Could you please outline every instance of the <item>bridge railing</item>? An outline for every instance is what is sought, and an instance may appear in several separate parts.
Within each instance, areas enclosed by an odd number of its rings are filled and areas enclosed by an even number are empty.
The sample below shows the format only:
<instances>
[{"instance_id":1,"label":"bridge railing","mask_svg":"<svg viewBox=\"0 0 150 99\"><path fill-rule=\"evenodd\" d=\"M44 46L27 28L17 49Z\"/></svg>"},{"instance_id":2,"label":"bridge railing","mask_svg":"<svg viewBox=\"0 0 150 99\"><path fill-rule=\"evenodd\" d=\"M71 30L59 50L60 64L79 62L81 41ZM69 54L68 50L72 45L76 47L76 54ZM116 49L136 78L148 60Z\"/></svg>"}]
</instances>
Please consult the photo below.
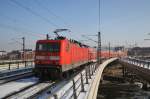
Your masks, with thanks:
<instances>
[{"instance_id":1,"label":"bridge railing","mask_svg":"<svg viewBox=\"0 0 150 99\"><path fill-rule=\"evenodd\" d=\"M100 84L100 80L102 75L102 73L105 67L109 65L108 64L112 63L112 62L117 60L117 58L114 58L107 60L102 63L103 64L98 64L94 63L89 65L77 75L75 77L71 77L73 78L68 82L67 80L66 84L59 88L57 87L51 90L51 93L49 97L47 98L54 99L96 99L99 85Z\"/></svg>"},{"instance_id":2,"label":"bridge railing","mask_svg":"<svg viewBox=\"0 0 150 99\"><path fill-rule=\"evenodd\" d=\"M96 63L94 63L89 65L85 68L85 69L76 76L59 91L54 94L49 98L52 99L69 99L73 98L74 99L78 99L78 98L82 91L83 92L87 92L84 90L88 88L85 88L88 86L85 86L89 84L89 80L93 79L92 78L91 76L93 75L97 67Z\"/></svg>"},{"instance_id":3,"label":"bridge railing","mask_svg":"<svg viewBox=\"0 0 150 99\"><path fill-rule=\"evenodd\" d=\"M16 60L14 61L8 61L0 62L0 70L11 70L13 68L17 69L25 67L24 68L31 66L35 65L34 64L34 60Z\"/></svg>"},{"instance_id":4,"label":"bridge railing","mask_svg":"<svg viewBox=\"0 0 150 99\"><path fill-rule=\"evenodd\" d=\"M120 59L120 60L134 65L145 68L150 69L150 61L138 59L132 58L127 57L129 58L124 58Z\"/></svg>"}]
</instances>

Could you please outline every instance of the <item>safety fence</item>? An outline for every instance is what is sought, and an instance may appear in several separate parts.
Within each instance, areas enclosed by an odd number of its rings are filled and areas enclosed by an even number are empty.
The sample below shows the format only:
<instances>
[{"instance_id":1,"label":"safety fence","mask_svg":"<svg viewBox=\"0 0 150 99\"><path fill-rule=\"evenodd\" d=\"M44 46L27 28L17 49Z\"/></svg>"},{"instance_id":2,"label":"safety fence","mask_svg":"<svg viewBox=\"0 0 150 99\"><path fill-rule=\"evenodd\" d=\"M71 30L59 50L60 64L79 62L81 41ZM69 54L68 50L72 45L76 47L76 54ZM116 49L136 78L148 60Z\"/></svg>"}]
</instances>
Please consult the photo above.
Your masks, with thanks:
<instances>
[{"instance_id":1,"label":"safety fence","mask_svg":"<svg viewBox=\"0 0 150 99\"><path fill-rule=\"evenodd\" d=\"M51 94L50 99L69 99L73 98L74 99L78 99L78 98L81 93L82 92L86 92L87 86L92 78L93 75L98 65L96 63L92 63L92 64L87 65L83 71L81 72L70 81L64 86L63 87L63 88L52 95Z\"/></svg>"},{"instance_id":2,"label":"safety fence","mask_svg":"<svg viewBox=\"0 0 150 99\"><path fill-rule=\"evenodd\" d=\"M0 62L0 70L10 70L15 68L16 69L25 68L30 66L30 67L34 66L34 61L32 60L17 60L15 61L10 61Z\"/></svg>"},{"instance_id":3,"label":"safety fence","mask_svg":"<svg viewBox=\"0 0 150 99\"><path fill-rule=\"evenodd\" d=\"M150 69L150 61L138 59L134 58L128 58L130 57L126 58L123 58L119 60L129 63L130 64L131 64L141 67L148 69Z\"/></svg>"},{"instance_id":4,"label":"safety fence","mask_svg":"<svg viewBox=\"0 0 150 99\"><path fill-rule=\"evenodd\" d=\"M55 88L51 90L51 93L49 97L47 98L52 99L96 99L97 97L98 88L100 83L100 78L101 80L102 73L105 67L109 65L111 63L117 60L117 58L112 58L107 60L106 60L101 64L93 63L86 66L84 70L82 70L79 74L74 77L68 82L60 88Z\"/></svg>"}]
</instances>

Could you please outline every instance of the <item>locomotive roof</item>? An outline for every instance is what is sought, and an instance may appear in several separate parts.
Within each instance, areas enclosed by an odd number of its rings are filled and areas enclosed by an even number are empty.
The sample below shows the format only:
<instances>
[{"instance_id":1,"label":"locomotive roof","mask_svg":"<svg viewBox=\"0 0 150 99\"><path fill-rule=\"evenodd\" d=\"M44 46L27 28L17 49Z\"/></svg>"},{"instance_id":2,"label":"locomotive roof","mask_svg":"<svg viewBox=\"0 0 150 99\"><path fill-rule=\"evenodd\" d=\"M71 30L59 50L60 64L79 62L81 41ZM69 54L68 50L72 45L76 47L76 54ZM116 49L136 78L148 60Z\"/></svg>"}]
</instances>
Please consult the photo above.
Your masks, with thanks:
<instances>
[{"instance_id":1,"label":"locomotive roof","mask_svg":"<svg viewBox=\"0 0 150 99\"><path fill-rule=\"evenodd\" d=\"M43 42L55 41L53 42L58 41L56 42L63 40L67 40L71 42L70 43L78 44L80 47L89 47L89 46L82 43L76 40L71 39L69 40L65 37L61 36L57 37L55 39L43 40L39 40L36 42L41 42L45 43Z\"/></svg>"}]
</instances>

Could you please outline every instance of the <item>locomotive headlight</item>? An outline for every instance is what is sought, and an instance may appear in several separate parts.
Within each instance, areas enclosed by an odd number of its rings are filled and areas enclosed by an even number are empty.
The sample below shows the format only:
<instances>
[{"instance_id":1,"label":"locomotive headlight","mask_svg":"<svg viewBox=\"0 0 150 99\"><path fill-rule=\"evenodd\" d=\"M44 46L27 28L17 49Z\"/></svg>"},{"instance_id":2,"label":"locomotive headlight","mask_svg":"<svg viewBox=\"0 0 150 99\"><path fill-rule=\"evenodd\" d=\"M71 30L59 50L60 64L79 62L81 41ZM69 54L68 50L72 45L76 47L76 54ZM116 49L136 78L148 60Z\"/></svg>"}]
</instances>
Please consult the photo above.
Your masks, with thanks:
<instances>
[{"instance_id":1,"label":"locomotive headlight","mask_svg":"<svg viewBox=\"0 0 150 99\"><path fill-rule=\"evenodd\" d=\"M36 58L34 59L41 60L60 60L60 57L58 56L36 56Z\"/></svg>"},{"instance_id":2,"label":"locomotive headlight","mask_svg":"<svg viewBox=\"0 0 150 99\"><path fill-rule=\"evenodd\" d=\"M50 60L60 60L60 57L58 56L50 56Z\"/></svg>"},{"instance_id":3,"label":"locomotive headlight","mask_svg":"<svg viewBox=\"0 0 150 99\"><path fill-rule=\"evenodd\" d=\"M42 60L46 59L46 56L36 56L35 60L36 59L38 60Z\"/></svg>"}]
</instances>

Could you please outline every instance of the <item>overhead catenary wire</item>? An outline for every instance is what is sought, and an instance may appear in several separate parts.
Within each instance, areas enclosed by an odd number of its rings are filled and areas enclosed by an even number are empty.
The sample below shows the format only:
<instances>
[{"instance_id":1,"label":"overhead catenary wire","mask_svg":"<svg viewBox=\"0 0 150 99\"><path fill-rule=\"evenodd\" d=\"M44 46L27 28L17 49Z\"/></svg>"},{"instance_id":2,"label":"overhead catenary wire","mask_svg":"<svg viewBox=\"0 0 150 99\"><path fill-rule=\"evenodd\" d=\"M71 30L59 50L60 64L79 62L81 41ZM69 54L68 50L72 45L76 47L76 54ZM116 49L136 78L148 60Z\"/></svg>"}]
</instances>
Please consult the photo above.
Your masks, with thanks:
<instances>
[{"instance_id":1,"label":"overhead catenary wire","mask_svg":"<svg viewBox=\"0 0 150 99\"><path fill-rule=\"evenodd\" d=\"M75 34L77 34L72 30L73 28L73 26L71 25L65 20L60 16L55 13L53 12L55 11L53 11L47 7L43 4L41 4L43 3L39 1L41 0L35 0L35 3L43 9L47 11L48 13L52 15L56 18L60 20L65 26L68 26L64 28L66 28L70 30L69 33L70 35L70 33ZM73 35L77 38L78 38L77 35ZM72 35L69 36L72 37Z\"/></svg>"},{"instance_id":2,"label":"overhead catenary wire","mask_svg":"<svg viewBox=\"0 0 150 99\"><path fill-rule=\"evenodd\" d=\"M23 43L15 39L10 39L14 42L7 43L9 44L13 44L16 43L20 45L23 45Z\"/></svg>"},{"instance_id":3,"label":"overhead catenary wire","mask_svg":"<svg viewBox=\"0 0 150 99\"><path fill-rule=\"evenodd\" d=\"M10 0L11 2L19 6L32 14L40 18L44 21L48 23L57 28L59 28L59 26L54 23L50 20L38 13L32 10L31 8L27 7L19 2L15 0Z\"/></svg>"},{"instance_id":4,"label":"overhead catenary wire","mask_svg":"<svg viewBox=\"0 0 150 99\"><path fill-rule=\"evenodd\" d=\"M0 26L3 27L8 27L9 29L12 28L15 30L20 30L33 32L28 35L39 37L45 36L45 34L38 33L34 31L32 31L23 27L18 26L20 27L16 27L16 24L15 27L10 25L0 23ZM26 26L28 25L23 23L22 22L17 20L17 19L7 16L1 13L1 16L0 17L3 17L8 18L6 19L16 23L20 23L25 25ZM28 33L27 32L27 34L28 34Z\"/></svg>"},{"instance_id":5,"label":"overhead catenary wire","mask_svg":"<svg viewBox=\"0 0 150 99\"><path fill-rule=\"evenodd\" d=\"M40 18L44 21L49 23L55 27L58 28L60 27L54 23L50 20L39 13L33 10L29 7L28 7L21 3L16 0L10 0L11 2L24 9L29 12L35 16L36 16ZM40 2L40 6L42 6L42 8L50 12L51 12L52 15L60 19L66 24L66 22L64 22L64 20L59 16L52 12L51 10L46 7L42 5L41 5L40 1L39 4ZM71 32L74 34L75 34L77 33L73 33L72 29ZM71 28L73 27L69 25ZM76 35L73 36L77 37L78 38ZM68 24L67 23L67 25L68 25Z\"/></svg>"},{"instance_id":6,"label":"overhead catenary wire","mask_svg":"<svg viewBox=\"0 0 150 99\"><path fill-rule=\"evenodd\" d=\"M86 38L88 40L95 42L97 45L98 42L97 41L90 38L86 35L82 35L82 37Z\"/></svg>"},{"instance_id":7,"label":"overhead catenary wire","mask_svg":"<svg viewBox=\"0 0 150 99\"><path fill-rule=\"evenodd\" d=\"M43 21L50 23L51 25L53 25L54 27L56 27L56 28L60 28L59 26L52 22L48 18L44 17L40 14L34 11L31 8L24 6L24 5L16 1L16 0L9 0L11 1L17 5L21 7L27 11L34 15L41 18ZM58 15L55 14L56 16L60 18ZM76 36L76 35L73 35ZM50 10L49 11L50 11ZM71 27L72 28L72 27ZM70 28L69 29L70 29ZM73 33L73 32L72 32ZM74 33L75 34L75 33ZM78 37L77 37L78 38Z\"/></svg>"},{"instance_id":8,"label":"overhead catenary wire","mask_svg":"<svg viewBox=\"0 0 150 99\"><path fill-rule=\"evenodd\" d=\"M73 27L69 24L67 23L69 22L67 22L60 16L56 14L51 10L47 7L42 4L43 3L39 1L41 0L34 0L35 3L43 9L47 11L48 13L56 18L62 22L60 23L62 23L70 29L71 28Z\"/></svg>"},{"instance_id":9,"label":"overhead catenary wire","mask_svg":"<svg viewBox=\"0 0 150 99\"><path fill-rule=\"evenodd\" d=\"M101 11L100 6L100 0L98 0L99 4L98 2L98 30L100 33L100 9Z\"/></svg>"},{"instance_id":10,"label":"overhead catenary wire","mask_svg":"<svg viewBox=\"0 0 150 99\"><path fill-rule=\"evenodd\" d=\"M3 28L10 29L16 32L17 34L18 32L25 35L30 35L31 37L31 35L35 37L35 36L38 37L44 37L44 35L43 35L32 33L26 32L29 31L20 27L16 27L14 26L8 25L1 23L0 24L0 28Z\"/></svg>"}]
</instances>

